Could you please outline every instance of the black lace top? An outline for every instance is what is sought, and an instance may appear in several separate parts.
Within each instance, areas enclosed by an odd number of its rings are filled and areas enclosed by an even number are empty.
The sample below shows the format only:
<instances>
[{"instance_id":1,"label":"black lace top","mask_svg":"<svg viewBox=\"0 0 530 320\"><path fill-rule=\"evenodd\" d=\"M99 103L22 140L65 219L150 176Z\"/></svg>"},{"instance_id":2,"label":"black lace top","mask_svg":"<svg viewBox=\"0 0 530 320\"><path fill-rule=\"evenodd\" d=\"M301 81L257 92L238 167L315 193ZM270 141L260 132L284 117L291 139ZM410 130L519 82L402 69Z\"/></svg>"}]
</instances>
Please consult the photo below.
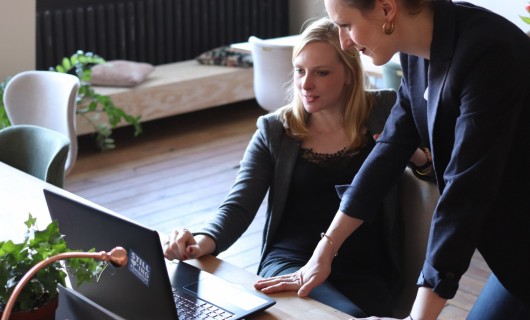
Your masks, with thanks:
<instances>
[{"instance_id":1,"label":"black lace top","mask_svg":"<svg viewBox=\"0 0 530 320\"><path fill-rule=\"evenodd\" d=\"M265 260L274 259L295 259L308 260L320 239L320 233L326 231L339 207L340 200L335 190L336 185L349 184L374 146L372 140L369 144L358 151L342 150L334 154L322 154L316 153L309 149L302 149L295 166L289 190L288 201L285 208L279 230L275 233L272 247ZM353 268L372 268L376 270L385 263L383 244L380 229L380 220L376 219L372 224L364 224L343 244L333 265L337 265L348 269L350 273Z\"/></svg>"},{"instance_id":2,"label":"black lace top","mask_svg":"<svg viewBox=\"0 0 530 320\"><path fill-rule=\"evenodd\" d=\"M301 157L306 160L329 170L333 170L335 168L341 171L344 167L359 151L353 150L349 150L345 148L333 154L317 153L311 149L301 148Z\"/></svg>"}]
</instances>

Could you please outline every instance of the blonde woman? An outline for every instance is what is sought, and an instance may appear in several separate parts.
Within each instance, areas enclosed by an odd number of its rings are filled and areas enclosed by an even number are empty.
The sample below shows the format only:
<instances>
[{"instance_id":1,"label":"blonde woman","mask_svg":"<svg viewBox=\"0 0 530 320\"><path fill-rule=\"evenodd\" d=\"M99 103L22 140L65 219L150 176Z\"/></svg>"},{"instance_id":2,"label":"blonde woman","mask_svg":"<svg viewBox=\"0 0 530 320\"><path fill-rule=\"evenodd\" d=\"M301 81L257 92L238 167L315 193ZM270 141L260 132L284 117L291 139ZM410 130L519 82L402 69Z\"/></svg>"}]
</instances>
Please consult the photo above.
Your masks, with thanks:
<instances>
[{"instance_id":1,"label":"blonde woman","mask_svg":"<svg viewBox=\"0 0 530 320\"><path fill-rule=\"evenodd\" d=\"M258 128L246 150L236 181L226 199L213 218L198 230L177 229L170 236L170 242L165 251L167 258L184 260L224 251L240 237L253 220L268 191L266 218L263 236L262 255L258 272L266 278L296 271L307 262L321 237L321 233L332 221L340 202L336 189L337 185L349 184L374 146L373 135L380 133L395 99L395 91L369 92L365 90L364 75L357 50L341 50L337 27L326 18L311 23L301 36L301 41L293 50L293 101L276 112L259 118L257 122ZM374 314L383 316L391 314L394 293L400 283L397 267L398 241L398 207L388 199L373 222L364 226L352 237L346 241L335 259L332 276L312 292L311 297L354 316Z\"/></svg>"}]
</instances>

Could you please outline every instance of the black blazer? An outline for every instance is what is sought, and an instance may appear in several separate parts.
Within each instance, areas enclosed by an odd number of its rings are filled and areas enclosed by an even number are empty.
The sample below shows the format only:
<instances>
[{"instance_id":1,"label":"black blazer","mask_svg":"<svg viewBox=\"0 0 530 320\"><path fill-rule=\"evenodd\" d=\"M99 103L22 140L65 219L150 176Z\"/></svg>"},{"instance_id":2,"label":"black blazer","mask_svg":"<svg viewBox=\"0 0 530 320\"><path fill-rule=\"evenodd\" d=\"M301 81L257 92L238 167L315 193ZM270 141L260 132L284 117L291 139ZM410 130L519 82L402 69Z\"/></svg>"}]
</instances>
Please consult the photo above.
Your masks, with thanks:
<instances>
[{"instance_id":1,"label":"black blazer","mask_svg":"<svg viewBox=\"0 0 530 320\"><path fill-rule=\"evenodd\" d=\"M530 122L530 38L506 19L468 3L455 3L445 0L435 0L434 5L434 26L430 60L401 54L403 78L396 103L375 148L342 200L341 210L347 214L365 220L369 220L383 190L390 186L391 181L399 177L412 153L420 143L430 143L436 177L441 196L434 213L425 262L418 284L430 287L442 297L449 299L455 295L461 275L467 270L474 251L477 247L491 269L508 290L530 305L530 199Z\"/></svg>"}]
</instances>

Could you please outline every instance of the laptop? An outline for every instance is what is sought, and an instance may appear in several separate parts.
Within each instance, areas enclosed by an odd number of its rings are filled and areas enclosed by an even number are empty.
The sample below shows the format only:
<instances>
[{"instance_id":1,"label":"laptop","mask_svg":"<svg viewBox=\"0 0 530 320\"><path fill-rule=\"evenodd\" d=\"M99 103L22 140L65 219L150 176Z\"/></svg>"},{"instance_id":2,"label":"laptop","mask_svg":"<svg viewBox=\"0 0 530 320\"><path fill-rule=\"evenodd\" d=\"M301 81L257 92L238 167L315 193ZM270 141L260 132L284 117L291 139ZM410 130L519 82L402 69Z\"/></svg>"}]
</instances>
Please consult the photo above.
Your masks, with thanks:
<instances>
[{"instance_id":1,"label":"laptop","mask_svg":"<svg viewBox=\"0 0 530 320\"><path fill-rule=\"evenodd\" d=\"M159 233L102 207L75 200L45 189L44 194L52 220L58 220L60 230L71 249L87 251L93 248L97 251L109 251L117 246L125 247L129 258L126 267L116 268L109 264L97 282L85 282L78 287L72 282L74 290L100 306L125 319L203 319L198 315L201 311L199 304L216 311L216 319L240 319L261 311L275 304L275 300L255 290L234 285L214 275L201 270L185 262L171 263L164 258ZM168 273L168 265L177 265L172 272Z\"/></svg>"}]
</instances>

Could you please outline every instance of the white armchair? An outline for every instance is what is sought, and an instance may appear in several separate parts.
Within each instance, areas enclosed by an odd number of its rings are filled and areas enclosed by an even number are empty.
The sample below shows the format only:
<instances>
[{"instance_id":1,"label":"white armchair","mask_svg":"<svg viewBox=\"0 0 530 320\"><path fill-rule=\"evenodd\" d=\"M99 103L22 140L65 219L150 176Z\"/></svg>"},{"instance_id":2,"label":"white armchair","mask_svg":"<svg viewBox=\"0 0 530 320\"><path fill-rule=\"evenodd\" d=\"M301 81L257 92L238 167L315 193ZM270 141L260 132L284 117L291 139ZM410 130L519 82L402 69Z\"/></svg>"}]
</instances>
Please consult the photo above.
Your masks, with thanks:
<instances>
[{"instance_id":1,"label":"white armchair","mask_svg":"<svg viewBox=\"0 0 530 320\"><path fill-rule=\"evenodd\" d=\"M250 42L253 61L254 85L254 91L257 102L264 109L268 111L273 111L289 102L289 98L287 89L291 82L292 78L292 57L293 45L272 44L255 36L251 36L248 41Z\"/></svg>"},{"instance_id":2,"label":"white armchair","mask_svg":"<svg viewBox=\"0 0 530 320\"><path fill-rule=\"evenodd\" d=\"M70 139L70 148L67 160L65 166L65 173L68 173L72 168L77 156L76 111L76 100L80 82L76 76L52 71L26 71L16 74L8 83L4 92L4 104L7 115L12 125L25 124L40 126L59 132L63 134Z\"/></svg>"}]
</instances>

